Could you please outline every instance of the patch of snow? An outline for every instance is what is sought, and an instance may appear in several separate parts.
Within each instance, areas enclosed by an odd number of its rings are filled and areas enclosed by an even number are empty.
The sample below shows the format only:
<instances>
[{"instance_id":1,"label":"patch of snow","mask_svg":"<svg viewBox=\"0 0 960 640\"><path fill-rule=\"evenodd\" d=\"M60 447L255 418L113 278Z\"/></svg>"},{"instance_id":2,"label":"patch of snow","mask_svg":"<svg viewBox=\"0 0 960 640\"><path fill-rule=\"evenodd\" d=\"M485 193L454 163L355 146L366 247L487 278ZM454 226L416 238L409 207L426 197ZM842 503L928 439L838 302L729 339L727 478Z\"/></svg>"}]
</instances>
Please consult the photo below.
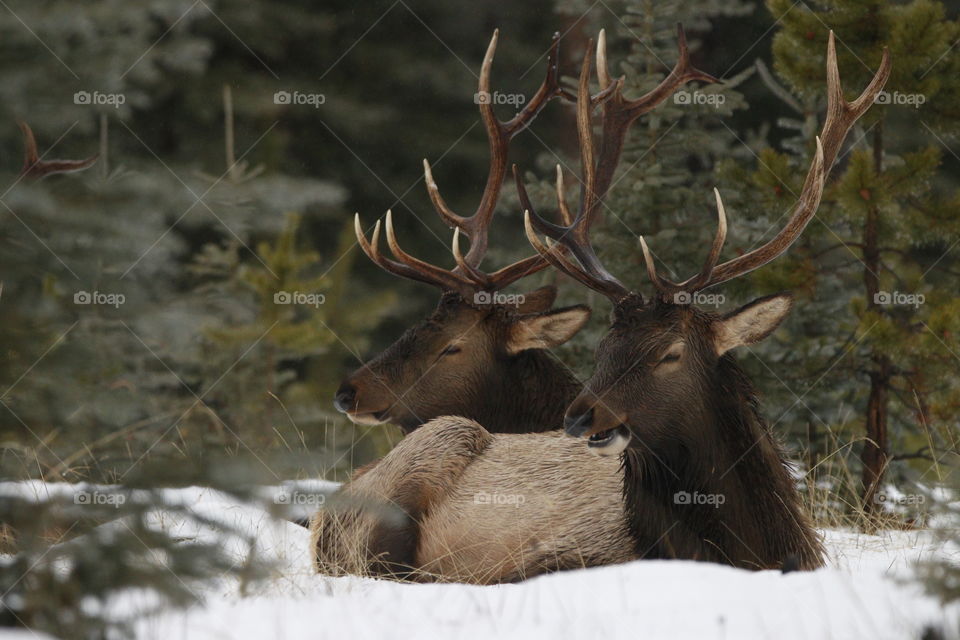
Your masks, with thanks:
<instances>
[{"instance_id":1,"label":"patch of snow","mask_svg":"<svg viewBox=\"0 0 960 640\"><path fill-rule=\"evenodd\" d=\"M225 579L205 589L202 605L139 620L136 637L150 640L294 639L322 637L381 640L389 638L597 638L796 639L919 638L928 624L942 629L947 638L959 638L960 605L945 608L913 579L913 563L937 558L960 563L960 549L953 543L941 541L930 530L885 532L874 537L851 531L825 531L830 566L817 571L784 574L774 571L752 572L712 564L683 561L646 561L546 575L518 584L479 586L443 584L404 584L367 578L318 576L310 567L309 534L302 526L273 517L271 506L246 504L215 490L195 487L163 490L165 499L256 535L257 554L277 561L276 575L242 597L238 584ZM186 537L219 534L183 520L183 515L158 509L151 515L156 526ZM77 486L34 483L0 483L0 495L47 495L77 491ZM328 494L336 485L320 482L264 488L264 503L294 492ZM119 615L138 610L145 596L131 594L110 604ZM242 563L250 551L243 543L226 547Z\"/></svg>"}]
</instances>

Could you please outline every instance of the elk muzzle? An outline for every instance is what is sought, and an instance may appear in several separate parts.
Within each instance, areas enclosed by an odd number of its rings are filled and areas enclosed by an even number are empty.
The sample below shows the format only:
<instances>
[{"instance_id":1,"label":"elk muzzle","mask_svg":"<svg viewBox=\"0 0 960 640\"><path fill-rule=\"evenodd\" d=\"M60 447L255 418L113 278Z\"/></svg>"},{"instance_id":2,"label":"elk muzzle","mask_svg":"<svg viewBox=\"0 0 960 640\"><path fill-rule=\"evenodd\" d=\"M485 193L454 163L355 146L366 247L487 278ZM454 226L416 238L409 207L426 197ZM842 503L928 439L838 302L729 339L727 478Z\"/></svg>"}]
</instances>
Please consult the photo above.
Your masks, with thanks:
<instances>
[{"instance_id":1,"label":"elk muzzle","mask_svg":"<svg viewBox=\"0 0 960 640\"><path fill-rule=\"evenodd\" d=\"M618 455L628 446L631 436L630 432L625 423L625 418L615 413L594 397L595 404L591 406L579 397L568 409L564 419L564 428L567 435L577 438L587 438L587 444L592 452L602 456L609 456Z\"/></svg>"},{"instance_id":2,"label":"elk muzzle","mask_svg":"<svg viewBox=\"0 0 960 640\"><path fill-rule=\"evenodd\" d=\"M386 421L388 417L389 405L382 408L371 408L366 406L369 402L371 393L364 394L362 387L353 383L351 377L344 381L340 386L334 396L334 405L336 409L347 416L354 424L369 425L381 424ZM367 395L367 402L360 396Z\"/></svg>"}]
</instances>

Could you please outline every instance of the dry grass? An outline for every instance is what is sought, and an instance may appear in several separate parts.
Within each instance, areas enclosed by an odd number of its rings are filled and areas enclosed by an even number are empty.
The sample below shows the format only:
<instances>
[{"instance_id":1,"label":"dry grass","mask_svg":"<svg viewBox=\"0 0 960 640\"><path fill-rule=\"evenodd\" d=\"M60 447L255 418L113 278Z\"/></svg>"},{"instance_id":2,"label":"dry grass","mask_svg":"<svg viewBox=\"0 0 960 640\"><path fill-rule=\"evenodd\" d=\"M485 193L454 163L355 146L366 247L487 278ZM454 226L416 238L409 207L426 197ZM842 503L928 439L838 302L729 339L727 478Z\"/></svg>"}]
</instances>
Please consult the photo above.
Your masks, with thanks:
<instances>
[{"instance_id":1,"label":"dry grass","mask_svg":"<svg viewBox=\"0 0 960 640\"><path fill-rule=\"evenodd\" d=\"M862 499L862 481L859 473L858 444L862 439L841 441L835 433L828 432L822 447L829 453L816 455L807 450L801 456L806 470L802 477L800 489L805 507L812 516L817 527L827 529L848 529L871 533L888 529L898 530L922 528L926 526L926 514L918 510L911 513L907 510L897 513L881 508L867 509ZM944 479L950 476L951 469L944 466L942 457L934 456L930 466L933 478Z\"/></svg>"}]
</instances>

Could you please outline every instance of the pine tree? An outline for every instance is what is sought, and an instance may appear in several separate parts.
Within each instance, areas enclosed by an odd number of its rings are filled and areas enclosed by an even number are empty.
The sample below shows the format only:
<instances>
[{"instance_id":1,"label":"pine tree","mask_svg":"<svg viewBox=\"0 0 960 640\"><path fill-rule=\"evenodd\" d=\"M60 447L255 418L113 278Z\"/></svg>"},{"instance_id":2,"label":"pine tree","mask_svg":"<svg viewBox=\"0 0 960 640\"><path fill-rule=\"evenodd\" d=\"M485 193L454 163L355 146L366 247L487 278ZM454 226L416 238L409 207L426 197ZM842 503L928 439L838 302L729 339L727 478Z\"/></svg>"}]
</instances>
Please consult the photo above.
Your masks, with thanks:
<instances>
[{"instance_id":1,"label":"pine tree","mask_svg":"<svg viewBox=\"0 0 960 640\"><path fill-rule=\"evenodd\" d=\"M229 87L223 87L210 78L239 79L243 70L232 64L214 64L213 54L224 55L224 41L235 39L226 29L212 30L209 10L188 11L180 2L159 2L149 8L116 12L105 3L91 6L81 22L62 21L64 6L12 5L31 33L12 14L0 21L7 56L4 113L28 115L42 153L63 136L51 156L79 157L100 151L96 167L86 173L31 181L8 177L0 245L6 290L1 310L5 394L0 421L6 434L26 446L25 464L72 472L72 477L114 478L149 448L155 454L176 450L181 418L189 423L203 413L203 431L223 432L210 405L197 412L196 400L233 362L222 362L234 351L219 349L220 360L207 356L214 343L204 328L223 322L223 308L193 288L210 285L187 271L195 257L233 247L238 271L262 266L254 246L282 234L286 212L298 211L311 231L332 223L327 250L330 286L342 292L352 260L342 240L335 244L348 215L342 207L346 191L329 181L284 173L255 162L247 151L264 130L250 126L281 108L271 100L253 100L248 90L235 97ZM336 384L327 376L325 393L301 394L286 407L291 415L311 417L294 428L300 433L331 421L332 411L322 402ZM248 388L278 375L305 374L313 352L303 353L267 372L239 367L229 381L245 376ZM160 138L143 113L169 123L171 92L203 105L164 128L183 150ZM338 310L346 326L371 326L389 307L365 308L360 322L349 320L350 308ZM253 314L260 300L240 297L229 307L233 317ZM15 128L5 148L14 159L21 154ZM270 432L274 425L246 423L256 433ZM268 71L247 74L247 88ZM118 60L129 61L129 69L115 69ZM53 55L45 51L43 43L53 43ZM95 304L98 297L118 304ZM190 136L200 126L203 136ZM243 17L257 20L257 11Z\"/></svg>"},{"instance_id":2,"label":"pine tree","mask_svg":"<svg viewBox=\"0 0 960 640\"><path fill-rule=\"evenodd\" d=\"M812 134L825 101L824 58L829 29L836 33L840 70L847 88L863 87L878 66L883 48L888 46L894 69L884 92L850 137L851 147L836 169L816 217L786 261L758 272L752 279L768 289L787 288L803 293L785 339L790 348L786 398L794 408L784 419L806 418L811 433L826 434L837 449L818 453L845 457L851 436L860 448L860 475L854 509L871 516L882 512L884 473L899 459L908 464L894 466L898 480L941 472L940 457L956 451L955 422L960 390L956 382L958 311L955 280L957 258L949 249L960 228L955 212L959 194L949 183L956 164L943 162L943 146L959 132L956 105L958 58L950 48L958 34L956 22L946 19L943 4L921 0L907 3L869 2L816 2L792 9L787 1L767 0L772 15L781 16L773 46L774 69L793 95L786 98L801 117L785 123L800 135L785 145L788 153L763 152L753 174L728 164L726 177L746 182L734 207L776 218L791 205L812 151Z\"/></svg>"},{"instance_id":3,"label":"pine tree","mask_svg":"<svg viewBox=\"0 0 960 640\"><path fill-rule=\"evenodd\" d=\"M186 525L218 530L220 539L185 540L156 525L155 510L163 499L151 487L189 483L221 488L246 501L256 498L249 485L277 483L277 474L320 473L322 465L342 457L343 448L325 447L322 428L330 419L331 380L308 373L306 362L329 349L332 333L320 333L320 320L349 338L375 323L390 306L390 296L370 296L378 306L352 308L341 302L353 261L344 241L346 191L336 183L293 172L276 160L282 153L245 153L270 125L259 123L279 110L271 90L234 97L219 79L226 68L234 81L260 78L240 61L222 62L230 35L207 10L187 11L189 4L161 0L144 7L104 1L87 3L81 16L72 2L11 2L0 19L3 72L0 149L3 168L0 225L3 294L0 300L0 430L3 440L2 477L111 481L111 495L128 498L119 505L79 504L72 498L24 499L6 492L0 499L0 527L8 560L0 571L0 589L7 594L0 609L0 626L26 626L65 637L100 638L127 632L129 620L104 620L103 604L141 587L156 595L155 606L182 606L195 602L194 586L222 576L253 580L266 570L254 553L240 566L225 551L225 540L253 545L250 535L182 506L163 505ZM21 117L33 127L42 158L81 158L100 151L95 165L86 172L35 179L19 173L23 146L13 118ZM327 296L315 315L274 302L270 289L284 286ZM272 315L269 335L240 346L240 337ZM318 239L303 232L297 220L315 231L328 228L322 253L303 247Z\"/></svg>"}]
</instances>

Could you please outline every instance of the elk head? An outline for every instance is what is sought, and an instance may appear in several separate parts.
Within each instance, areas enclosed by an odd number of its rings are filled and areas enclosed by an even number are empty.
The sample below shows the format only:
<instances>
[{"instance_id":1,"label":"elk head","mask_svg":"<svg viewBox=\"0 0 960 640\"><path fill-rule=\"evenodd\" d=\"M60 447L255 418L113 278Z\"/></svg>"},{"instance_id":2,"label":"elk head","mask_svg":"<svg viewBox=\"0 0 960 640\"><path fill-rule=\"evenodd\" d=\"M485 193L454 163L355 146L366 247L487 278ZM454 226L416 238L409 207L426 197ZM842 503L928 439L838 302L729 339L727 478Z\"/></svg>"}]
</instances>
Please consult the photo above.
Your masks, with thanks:
<instances>
[{"instance_id":1,"label":"elk head","mask_svg":"<svg viewBox=\"0 0 960 640\"><path fill-rule=\"evenodd\" d=\"M438 287L442 293L436 312L405 333L398 341L346 378L335 395L335 406L358 424L396 423L408 432L431 418L454 413L481 421L490 431L529 431L559 427L563 408L575 392L577 383L569 372L541 350L562 344L579 331L589 317L589 308L582 306L551 310L557 292L550 286L523 296L501 296L498 292L523 277L541 271L548 263L536 254L489 274L479 268L488 247L488 231L506 174L509 142L555 97L569 96L559 83L557 35L548 55L547 76L532 99L516 116L506 122L498 120L489 101L480 101L479 108L489 141L490 168L482 198L474 214L466 218L455 213L445 203L434 180L429 163L424 159L425 180L431 201L443 221L454 230L452 251L457 267L448 270L417 259L402 250L396 238L392 213L387 211L385 223L386 239L394 259L379 254L380 222L376 222L369 242L356 216L356 236L363 251L372 261L390 273ZM495 31L483 61L479 81L480 95L490 93L490 74L498 36ZM460 252L459 236L467 235L471 246L465 255Z\"/></svg>"},{"instance_id":2,"label":"elk head","mask_svg":"<svg viewBox=\"0 0 960 640\"><path fill-rule=\"evenodd\" d=\"M753 409L729 405L735 402L751 404L752 394L742 392L748 385L728 354L735 347L753 344L770 334L789 312L792 300L787 293L761 298L722 316L693 306L699 292L749 272L780 256L798 238L815 213L823 191L825 178L850 127L870 107L889 75L890 65L886 51L878 72L861 96L851 103L844 99L837 66L833 32L828 41L827 67L828 97L827 115L799 199L786 225L765 245L718 265L726 233L726 217L719 193L715 191L719 223L714 240L700 273L678 284L659 275L646 243L640 238L647 270L655 291L649 300L625 287L602 266L588 240L589 230L599 210L600 185L607 184L616 162L605 149L620 148L625 128L616 126L623 120L618 91L604 104L603 125L604 138L599 161L594 163L591 120L592 104L586 92L589 70L585 63L578 100L578 129L585 176L580 210L573 224L562 227L543 220L528 207L525 222L528 239L543 257L581 283L607 296L614 304L613 324L596 349L595 372L566 412L565 427L569 435L587 438L592 450L602 455L617 455L630 446L663 455L677 448L719 455L729 434L710 432L717 414ZM597 60L601 89L612 85L602 59ZM562 175L558 169L558 194L563 194ZM545 245L536 234L537 230L549 237ZM566 247L576 262L559 250ZM621 137L609 140L608 132Z\"/></svg>"}]
</instances>

